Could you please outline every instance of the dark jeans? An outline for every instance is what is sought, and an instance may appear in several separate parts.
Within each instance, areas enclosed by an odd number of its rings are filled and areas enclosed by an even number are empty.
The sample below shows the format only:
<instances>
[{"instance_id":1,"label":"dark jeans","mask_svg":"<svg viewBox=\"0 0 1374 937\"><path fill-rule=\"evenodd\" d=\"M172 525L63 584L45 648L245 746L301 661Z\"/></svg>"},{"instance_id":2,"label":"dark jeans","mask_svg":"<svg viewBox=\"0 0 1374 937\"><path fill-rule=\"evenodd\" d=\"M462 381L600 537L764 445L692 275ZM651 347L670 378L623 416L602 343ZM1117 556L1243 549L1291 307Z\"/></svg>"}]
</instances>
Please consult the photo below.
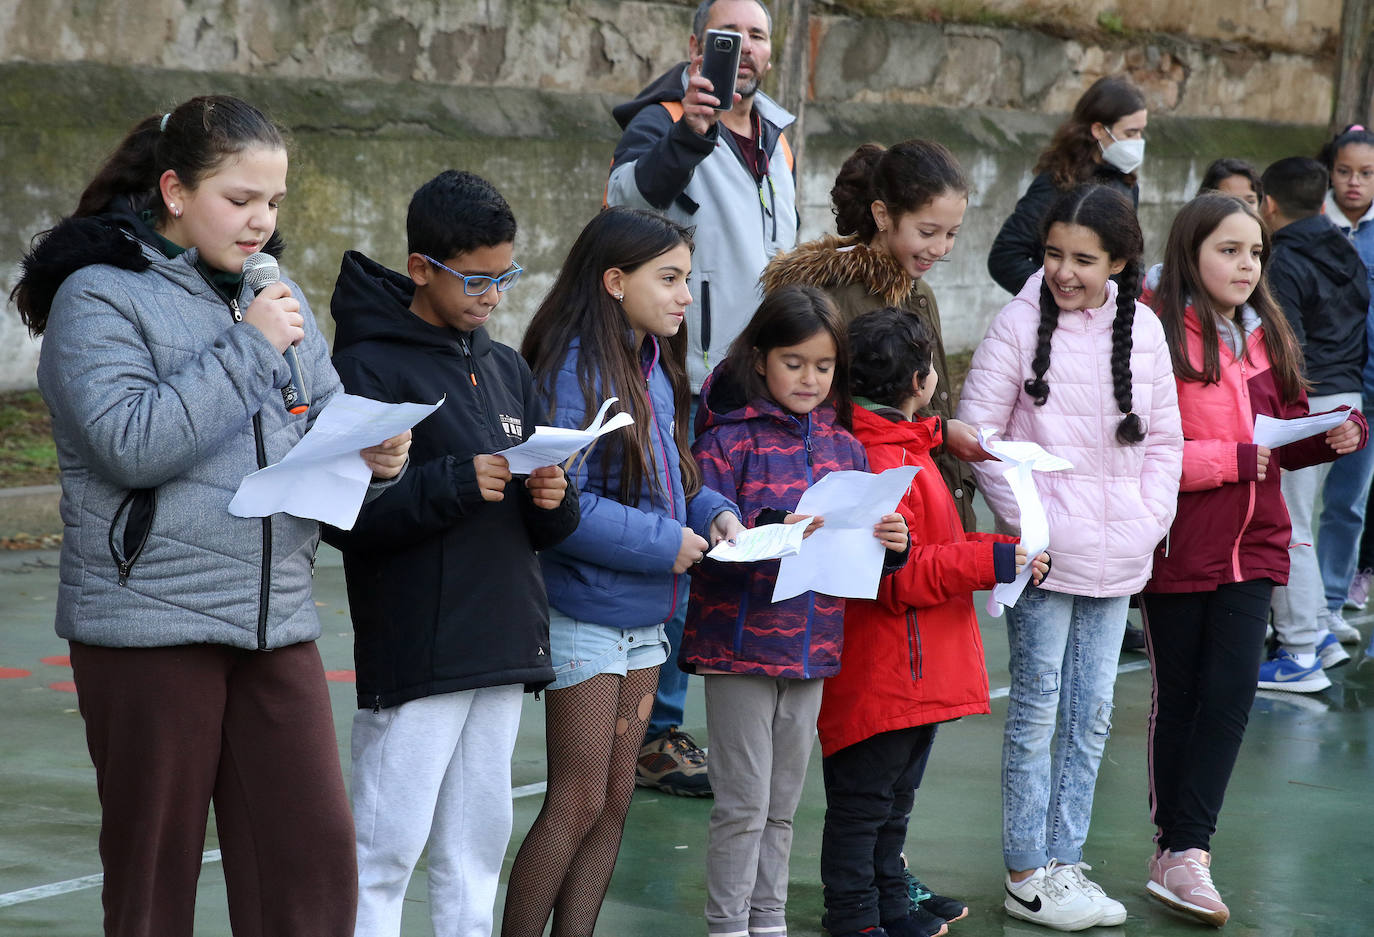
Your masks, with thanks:
<instances>
[{"instance_id":1,"label":"dark jeans","mask_svg":"<svg viewBox=\"0 0 1374 937\"><path fill-rule=\"evenodd\" d=\"M916 790L922 779L937 727L928 725L880 733L824 758L822 764L827 801L820 864L828 931L842 933L906 918L910 906L901 857Z\"/></svg>"},{"instance_id":2,"label":"dark jeans","mask_svg":"<svg viewBox=\"0 0 1374 937\"><path fill-rule=\"evenodd\" d=\"M104 872L105 933L111 937L191 937L209 807L214 804L232 931L241 937L352 937L358 897L354 830L343 781L327 685L317 649L313 641L264 652L210 645L146 648L104 648L70 642L71 660L102 809L100 851Z\"/></svg>"},{"instance_id":3,"label":"dark jeans","mask_svg":"<svg viewBox=\"0 0 1374 937\"><path fill-rule=\"evenodd\" d=\"M1180 851L1191 848L1209 849L1225 793L1241 745L1255 693L1273 585L1268 579L1221 585L1215 592L1144 595L1142 610L1153 682L1148 746L1151 809L1159 848Z\"/></svg>"}]
</instances>

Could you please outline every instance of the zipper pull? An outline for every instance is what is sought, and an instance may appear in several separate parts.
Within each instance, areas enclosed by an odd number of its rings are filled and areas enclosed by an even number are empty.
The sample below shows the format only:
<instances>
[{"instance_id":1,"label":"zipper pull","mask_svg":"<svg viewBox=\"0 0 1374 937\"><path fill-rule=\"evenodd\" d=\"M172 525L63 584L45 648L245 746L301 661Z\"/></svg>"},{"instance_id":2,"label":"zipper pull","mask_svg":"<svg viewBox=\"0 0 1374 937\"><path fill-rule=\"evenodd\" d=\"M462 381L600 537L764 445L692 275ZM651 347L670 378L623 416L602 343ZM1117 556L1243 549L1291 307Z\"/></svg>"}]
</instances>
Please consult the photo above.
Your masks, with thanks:
<instances>
[{"instance_id":1,"label":"zipper pull","mask_svg":"<svg viewBox=\"0 0 1374 937\"><path fill-rule=\"evenodd\" d=\"M460 339L460 346L467 360L469 371L470 381L474 387L478 386L477 377L475 373L475 368L469 348L466 339Z\"/></svg>"},{"instance_id":2,"label":"zipper pull","mask_svg":"<svg viewBox=\"0 0 1374 937\"><path fill-rule=\"evenodd\" d=\"M807 464L809 466L813 466L812 443L811 438L808 433L804 438Z\"/></svg>"},{"instance_id":3,"label":"zipper pull","mask_svg":"<svg viewBox=\"0 0 1374 937\"><path fill-rule=\"evenodd\" d=\"M232 316L236 323L243 321L237 298L230 298L229 303Z\"/></svg>"},{"instance_id":4,"label":"zipper pull","mask_svg":"<svg viewBox=\"0 0 1374 937\"><path fill-rule=\"evenodd\" d=\"M380 695L374 696L374 704L372 712L375 716L381 713L381 700Z\"/></svg>"},{"instance_id":5,"label":"zipper pull","mask_svg":"<svg viewBox=\"0 0 1374 937\"><path fill-rule=\"evenodd\" d=\"M118 586L125 587L131 573L131 564L127 562L120 562L118 565Z\"/></svg>"}]
</instances>

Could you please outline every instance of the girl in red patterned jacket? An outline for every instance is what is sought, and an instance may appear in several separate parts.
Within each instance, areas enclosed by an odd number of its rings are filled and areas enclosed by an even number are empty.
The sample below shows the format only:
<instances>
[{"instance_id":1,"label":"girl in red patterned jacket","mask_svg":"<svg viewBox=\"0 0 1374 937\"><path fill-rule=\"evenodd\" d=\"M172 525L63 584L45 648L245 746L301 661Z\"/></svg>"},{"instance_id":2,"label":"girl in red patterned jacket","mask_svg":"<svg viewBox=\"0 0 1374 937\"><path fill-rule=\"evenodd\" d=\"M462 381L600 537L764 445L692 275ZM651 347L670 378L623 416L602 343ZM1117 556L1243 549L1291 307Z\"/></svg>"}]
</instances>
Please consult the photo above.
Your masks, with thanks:
<instances>
[{"instance_id":1,"label":"girl in red patterned jacket","mask_svg":"<svg viewBox=\"0 0 1374 937\"><path fill-rule=\"evenodd\" d=\"M1153 684L1153 702L1148 743L1150 799L1157 848L1149 863L1148 893L1168 905L1218 927L1230 916L1210 878L1210 842L1253 701L1273 587L1288 582L1291 525L1280 487L1280 471L1326 462L1362 447L1367 430L1358 409L1333 430L1271 450L1253 441L1256 415L1289 419L1307 414L1300 348L1261 275L1270 247L1269 236L1252 208L1234 197L1214 193L1199 196L1182 208L1172 224L1159 280L1152 270L1145 298L1160 316L1173 360L1184 439L1181 486L1176 517L1167 537L1155 552L1152 578L1143 591L1143 613Z\"/></svg>"},{"instance_id":2,"label":"girl in red patterned jacket","mask_svg":"<svg viewBox=\"0 0 1374 937\"><path fill-rule=\"evenodd\" d=\"M709 826L706 918L710 935L786 934L785 910L793 816L800 796L814 736L824 678L838 671L845 600L811 592L773 604L771 600L779 561L742 565L703 563L694 576L679 664L685 671L703 674L715 802ZM831 471L868 469L862 445L850 434L845 333L831 301L815 287L793 286L771 292L702 389L694 454L706 485L735 500L747 526L806 520L791 513L804 491ZM885 568L898 569L906 557L908 538L905 518L895 513L883 517L873 532L887 549Z\"/></svg>"},{"instance_id":3,"label":"girl in red patterned jacket","mask_svg":"<svg viewBox=\"0 0 1374 937\"><path fill-rule=\"evenodd\" d=\"M906 518L912 539L911 554L904 568L882 581L876 601L848 601L840 672L826 681L819 721L827 802L821 857L827 929L833 934L884 932L890 937L926 937L968 913L962 901L933 895L911 906L901 857L910 814L938 723L989 711L988 676L971 592L1013 580L1025 562L1025 551L1013 536L964 532L955 503L930 454L943 440L943 420L915 416L936 390L937 375L932 366L933 334L921 319L892 306L866 313L849 324L850 387L854 396L853 431L865 448L872 472L912 464L920 469L897 510ZM1035 583L1043 576L1048 557L1036 557Z\"/></svg>"}]
</instances>

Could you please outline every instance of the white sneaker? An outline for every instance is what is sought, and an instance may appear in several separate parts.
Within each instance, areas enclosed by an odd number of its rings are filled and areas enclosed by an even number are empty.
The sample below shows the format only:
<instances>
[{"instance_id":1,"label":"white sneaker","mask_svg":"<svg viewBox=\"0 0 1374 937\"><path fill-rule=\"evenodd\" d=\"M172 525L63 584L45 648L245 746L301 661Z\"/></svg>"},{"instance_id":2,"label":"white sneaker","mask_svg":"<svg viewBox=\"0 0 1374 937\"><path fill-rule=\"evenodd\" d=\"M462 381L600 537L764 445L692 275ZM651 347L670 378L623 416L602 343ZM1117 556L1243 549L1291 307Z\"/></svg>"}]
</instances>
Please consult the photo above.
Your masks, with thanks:
<instances>
[{"instance_id":1,"label":"white sneaker","mask_svg":"<svg viewBox=\"0 0 1374 937\"><path fill-rule=\"evenodd\" d=\"M1361 635L1358 629L1346 621L1340 609L1327 609L1318 619L1318 626L1328 628L1341 644L1359 644L1361 640Z\"/></svg>"},{"instance_id":2,"label":"white sneaker","mask_svg":"<svg viewBox=\"0 0 1374 937\"><path fill-rule=\"evenodd\" d=\"M1107 896L1104 890L1083 873L1087 870L1091 870L1091 866L1084 862L1073 864L1057 864L1052 873L1054 877L1067 887L1082 892L1101 912L1098 924L1104 926L1114 926L1125 922L1127 915L1126 907L1120 902Z\"/></svg>"},{"instance_id":3,"label":"white sneaker","mask_svg":"<svg viewBox=\"0 0 1374 937\"><path fill-rule=\"evenodd\" d=\"M1053 859L1047 867L1036 868L1028 878L1020 882L1013 882L1008 874L1004 882L1005 892L1004 908L1010 916L1061 931L1078 931L1094 926L1101 920L1102 909L1080 890L1069 887L1065 880L1053 874L1059 865Z\"/></svg>"}]
</instances>

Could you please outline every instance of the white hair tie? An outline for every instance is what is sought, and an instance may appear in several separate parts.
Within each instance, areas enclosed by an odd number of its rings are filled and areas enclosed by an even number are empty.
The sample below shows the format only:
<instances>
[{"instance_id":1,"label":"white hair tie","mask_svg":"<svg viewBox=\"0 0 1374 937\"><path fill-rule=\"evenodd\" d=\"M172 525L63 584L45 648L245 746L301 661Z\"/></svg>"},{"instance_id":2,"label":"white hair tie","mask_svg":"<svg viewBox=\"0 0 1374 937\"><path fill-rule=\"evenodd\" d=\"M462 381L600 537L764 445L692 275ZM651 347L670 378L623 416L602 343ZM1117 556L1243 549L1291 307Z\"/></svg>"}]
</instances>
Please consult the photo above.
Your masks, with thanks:
<instances>
[{"instance_id":1,"label":"white hair tie","mask_svg":"<svg viewBox=\"0 0 1374 937\"><path fill-rule=\"evenodd\" d=\"M160 132L165 132L170 116L170 112L164 114L161 120L160 125Z\"/></svg>"}]
</instances>

